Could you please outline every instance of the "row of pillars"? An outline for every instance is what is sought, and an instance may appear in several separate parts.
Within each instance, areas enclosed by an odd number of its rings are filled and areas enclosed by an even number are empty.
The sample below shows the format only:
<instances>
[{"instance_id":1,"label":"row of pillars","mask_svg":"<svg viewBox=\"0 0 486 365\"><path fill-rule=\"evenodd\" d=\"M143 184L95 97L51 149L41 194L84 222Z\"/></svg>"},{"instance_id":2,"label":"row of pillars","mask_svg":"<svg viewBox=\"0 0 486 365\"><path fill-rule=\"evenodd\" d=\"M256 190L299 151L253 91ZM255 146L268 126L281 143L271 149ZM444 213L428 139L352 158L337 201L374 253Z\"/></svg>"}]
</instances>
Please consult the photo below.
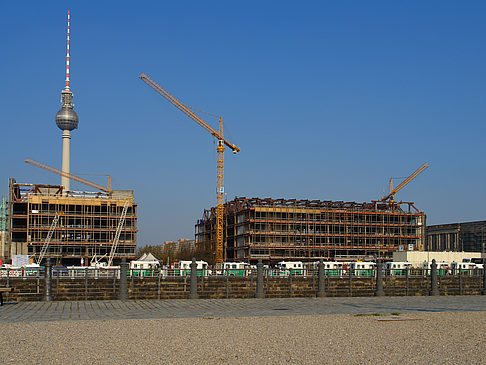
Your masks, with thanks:
<instances>
[{"instance_id":1,"label":"row of pillars","mask_svg":"<svg viewBox=\"0 0 486 365\"><path fill-rule=\"evenodd\" d=\"M51 259L47 257L45 267L44 286L43 301L49 302L53 300L52 291L52 266ZM128 281L127 277L128 265L124 257L120 266L120 284L119 299L124 301L129 299L128 292ZM86 280L85 287L86 293L88 288L88 271L86 271L85 280Z\"/></svg>"},{"instance_id":2,"label":"row of pillars","mask_svg":"<svg viewBox=\"0 0 486 365\"><path fill-rule=\"evenodd\" d=\"M257 265L257 274L255 298L265 298L264 285L263 264L261 259L259 259ZM197 266L196 261L193 257L192 263L190 265L191 270L190 279L190 290L189 299L198 299L199 297L197 290ZM385 296L383 284L384 277L383 272L383 262L378 258L376 266L377 273L375 290L374 295L377 296ZM429 293L430 296L436 296L441 295L438 288L437 269L437 265L434 258L431 265L431 285ZM318 264L318 286L317 297L326 297L325 288L324 264L322 258ZM486 295L486 269L482 272L484 272L482 295Z\"/></svg>"},{"instance_id":3,"label":"row of pillars","mask_svg":"<svg viewBox=\"0 0 486 365\"><path fill-rule=\"evenodd\" d=\"M381 260L382 259L378 259L376 265L376 282L374 295L379 297L385 295L383 284L384 277L383 272L383 264ZM431 273L430 278L431 278L429 294L431 296L437 296L441 294L438 287L437 268L437 264L434 258L431 265ZM324 269L323 260L321 259L318 265L318 288L317 297L325 297L324 282ZM482 295L486 295L486 268L483 272L483 288L481 292Z\"/></svg>"},{"instance_id":4,"label":"row of pillars","mask_svg":"<svg viewBox=\"0 0 486 365\"><path fill-rule=\"evenodd\" d=\"M123 258L120 267L120 284L119 299L125 301L129 299L128 290L128 281L127 277L128 265L125 258ZM46 262L44 293L44 301L52 301L52 265L49 257ZM190 267L190 282L189 299L198 299L199 297L197 290L197 264L195 258L193 258ZM255 298L265 299L263 264L260 258L257 264L257 274ZM380 259L376 262L376 283L374 296L385 296L383 284L384 277L383 272L383 265ZM440 296L438 285L437 270L437 265L435 259L431 263L430 285L429 296ZM318 286L317 297L326 297L325 286L324 264L322 258L318 264ZM486 296L486 265L483 274L483 287L481 294Z\"/></svg>"},{"instance_id":5,"label":"row of pillars","mask_svg":"<svg viewBox=\"0 0 486 365\"><path fill-rule=\"evenodd\" d=\"M376 283L374 295L377 296L385 296L385 293L383 285L384 276L383 273L383 264L381 260L382 259L378 259L376 265ZM430 279L431 277L429 295L432 296L437 296L441 294L438 287L437 266L436 259L432 259ZM318 288L317 297L326 297L324 286L324 266L322 258L318 265ZM481 291L481 295L486 295L486 262L484 262L485 266L483 272L483 287Z\"/></svg>"},{"instance_id":6,"label":"row of pillars","mask_svg":"<svg viewBox=\"0 0 486 365\"><path fill-rule=\"evenodd\" d=\"M199 297L197 290L197 264L195 258L193 258L189 268L191 268L190 275L190 286L189 299L198 299ZM255 298L265 298L265 295L263 285L264 280L263 279L263 264L261 259L259 259L257 265L257 272L256 291Z\"/></svg>"}]
</instances>

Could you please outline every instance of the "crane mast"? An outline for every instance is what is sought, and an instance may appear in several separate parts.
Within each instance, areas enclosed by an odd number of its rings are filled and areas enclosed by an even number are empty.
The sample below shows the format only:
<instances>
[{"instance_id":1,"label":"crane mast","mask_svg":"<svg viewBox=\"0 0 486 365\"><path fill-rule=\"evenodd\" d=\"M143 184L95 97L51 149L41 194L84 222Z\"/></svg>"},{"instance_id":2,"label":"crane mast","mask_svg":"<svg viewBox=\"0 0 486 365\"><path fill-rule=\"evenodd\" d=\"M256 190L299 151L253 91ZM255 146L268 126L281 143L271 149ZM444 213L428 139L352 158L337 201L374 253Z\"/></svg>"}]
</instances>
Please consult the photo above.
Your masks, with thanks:
<instances>
[{"instance_id":1,"label":"crane mast","mask_svg":"<svg viewBox=\"0 0 486 365\"><path fill-rule=\"evenodd\" d=\"M216 244L215 261L217 264L223 262L223 240L224 206L224 156L225 146L229 147L235 154L240 151L239 147L227 141L223 135L223 125L222 118L219 118L219 131L217 131L197 115L187 106L182 103L145 74L142 74L138 77L189 117L210 133L214 137L218 140L217 151L217 183L216 216Z\"/></svg>"},{"instance_id":2,"label":"crane mast","mask_svg":"<svg viewBox=\"0 0 486 365\"><path fill-rule=\"evenodd\" d=\"M216 254L215 260L217 264L223 262L223 235L224 213L224 153L225 147L223 141L220 139L218 139L217 154L217 195L216 218ZM220 136L224 135L223 134L223 129L222 118L220 118L219 131Z\"/></svg>"}]
</instances>

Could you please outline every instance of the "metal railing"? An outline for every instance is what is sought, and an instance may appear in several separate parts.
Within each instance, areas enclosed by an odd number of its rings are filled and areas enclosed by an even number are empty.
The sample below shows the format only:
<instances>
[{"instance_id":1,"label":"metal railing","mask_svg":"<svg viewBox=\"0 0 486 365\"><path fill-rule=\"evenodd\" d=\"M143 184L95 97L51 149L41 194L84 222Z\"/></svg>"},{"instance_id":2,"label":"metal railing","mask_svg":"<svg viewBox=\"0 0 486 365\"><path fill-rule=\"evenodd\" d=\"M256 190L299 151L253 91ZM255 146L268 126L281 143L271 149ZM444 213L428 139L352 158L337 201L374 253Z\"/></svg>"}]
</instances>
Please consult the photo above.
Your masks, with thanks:
<instances>
[{"instance_id":1,"label":"metal railing","mask_svg":"<svg viewBox=\"0 0 486 365\"><path fill-rule=\"evenodd\" d=\"M133 299L185 298L190 292L191 285L196 285L196 291L201 298L219 297L232 297L245 298L253 297L257 294L258 270L254 267L217 269L213 268L195 269L196 284L191 280L191 269L171 268L166 267L149 269L131 268L122 271L119 267L61 267L53 266L49 278L51 282L54 299L62 300L115 299L119 298L121 276L127 277L126 286L127 296ZM428 295L432 290L434 281L439 294L474 294L485 293L486 274L483 269L460 269L438 268L434 276L431 269L414 268L394 269L383 269L378 280L378 271L376 267L369 269L322 269L322 275L317 268L308 270L280 269L264 267L261 272L261 284L267 296L281 297L302 296L364 296L375 295L380 281L383 283L383 295ZM39 300L45 291L47 278L45 266L40 268L0 268L0 286L12 286L15 290L11 295L20 300L23 295L28 300Z\"/></svg>"}]
</instances>

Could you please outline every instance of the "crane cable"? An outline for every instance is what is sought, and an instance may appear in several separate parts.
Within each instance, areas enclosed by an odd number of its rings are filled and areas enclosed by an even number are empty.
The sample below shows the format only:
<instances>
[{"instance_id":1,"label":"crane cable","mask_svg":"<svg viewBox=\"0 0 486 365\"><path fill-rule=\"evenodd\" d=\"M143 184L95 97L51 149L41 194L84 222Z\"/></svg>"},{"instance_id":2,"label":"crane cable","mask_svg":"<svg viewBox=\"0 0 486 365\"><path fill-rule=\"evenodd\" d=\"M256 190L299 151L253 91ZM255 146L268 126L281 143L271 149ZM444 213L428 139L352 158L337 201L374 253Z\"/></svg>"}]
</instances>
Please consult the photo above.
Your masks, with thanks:
<instances>
[{"instance_id":1,"label":"crane cable","mask_svg":"<svg viewBox=\"0 0 486 365\"><path fill-rule=\"evenodd\" d=\"M221 116L215 115L201 110L191 107L187 105L184 105L188 108L192 110L193 110L204 113L208 115L215 116L213 117L221 118Z\"/></svg>"}]
</instances>

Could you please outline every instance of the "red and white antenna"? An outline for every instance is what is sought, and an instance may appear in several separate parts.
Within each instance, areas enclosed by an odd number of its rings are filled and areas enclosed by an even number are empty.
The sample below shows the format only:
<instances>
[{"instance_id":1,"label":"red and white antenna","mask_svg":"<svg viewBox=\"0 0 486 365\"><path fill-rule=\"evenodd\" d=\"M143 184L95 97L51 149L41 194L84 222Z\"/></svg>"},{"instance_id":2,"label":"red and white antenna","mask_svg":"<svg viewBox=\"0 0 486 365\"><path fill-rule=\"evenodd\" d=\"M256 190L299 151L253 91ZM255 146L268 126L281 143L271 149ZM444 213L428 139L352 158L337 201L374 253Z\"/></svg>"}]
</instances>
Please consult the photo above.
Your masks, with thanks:
<instances>
[{"instance_id":1,"label":"red and white antenna","mask_svg":"<svg viewBox=\"0 0 486 365\"><path fill-rule=\"evenodd\" d=\"M70 45L69 47L70 41L70 12L68 9L68 13L67 20L68 18L67 27L67 46L66 65L66 85L65 89L68 90L70 90L69 81L70 83L69 72L69 61L70 55L69 50L70 52Z\"/></svg>"}]
</instances>

